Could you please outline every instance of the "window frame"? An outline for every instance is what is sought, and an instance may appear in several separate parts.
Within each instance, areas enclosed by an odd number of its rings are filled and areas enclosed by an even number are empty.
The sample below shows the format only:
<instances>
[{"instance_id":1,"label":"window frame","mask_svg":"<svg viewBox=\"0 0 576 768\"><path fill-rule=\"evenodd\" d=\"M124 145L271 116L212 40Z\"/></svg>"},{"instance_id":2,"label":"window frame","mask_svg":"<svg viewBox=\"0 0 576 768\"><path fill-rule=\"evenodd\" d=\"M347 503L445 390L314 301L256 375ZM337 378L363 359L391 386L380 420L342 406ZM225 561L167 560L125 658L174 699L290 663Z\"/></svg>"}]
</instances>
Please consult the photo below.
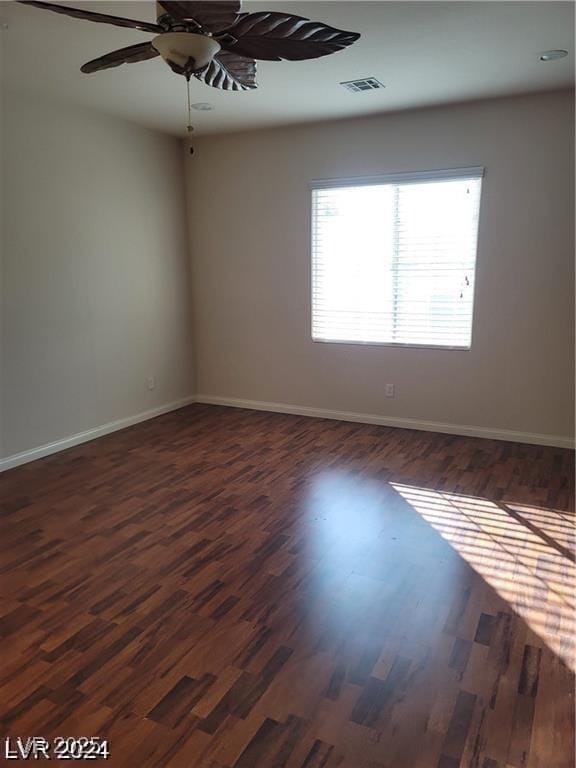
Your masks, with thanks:
<instances>
[{"instance_id":1,"label":"window frame","mask_svg":"<svg viewBox=\"0 0 576 768\"><path fill-rule=\"evenodd\" d=\"M308 183L309 203L310 250L309 266L310 270L310 340L314 343L353 346L368 346L467 352L471 350L474 338L475 314L475 303L476 299L478 258L480 250L480 221L484 186L483 182L486 174L484 165L416 172L399 172L366 176L333 178L329 179L313 179ZM428 344L405 342L392 342L322 339L314 338L314 217L313 194L315 190L378 185L420 183L456 180L459 179L479 179L481 183L478 210L478 226L476 242L476 252L474 262L474 287L472 296L470 342L468 346L456 345Z\"/></svg>"}]
</instances>

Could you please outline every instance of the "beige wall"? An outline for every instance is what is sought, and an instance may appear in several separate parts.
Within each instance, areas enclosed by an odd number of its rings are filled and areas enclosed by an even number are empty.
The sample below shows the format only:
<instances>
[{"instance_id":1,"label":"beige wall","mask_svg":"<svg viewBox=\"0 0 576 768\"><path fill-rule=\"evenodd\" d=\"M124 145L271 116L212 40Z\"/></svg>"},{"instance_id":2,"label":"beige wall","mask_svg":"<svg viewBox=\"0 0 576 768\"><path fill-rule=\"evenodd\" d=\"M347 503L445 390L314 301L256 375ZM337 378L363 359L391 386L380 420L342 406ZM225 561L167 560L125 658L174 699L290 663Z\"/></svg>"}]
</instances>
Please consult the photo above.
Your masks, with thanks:
<instances>
[{"instance_id":1,"label":"beige wall","mask_svg":"<svg viewBox=\"0 0 576 768\"><path fill-rule=\"evenodd\" d=\"M74 108L5 93L2 116L4 205L1 390L2 400L2 454L6 457L185 398L193 393L189 277L181 151L178 141L115 119ZM156 377L156 389L147 390L148 376Z\"/></svg>"},{"instance_id":2,"label":"beige wall","mask_svg":"<svg viewBox=\"0 0 576 768\"><path fill-rule=\"evenodd\" d=\"M196 141L196 154L187 160L195 314L194 321L198 394L205 396L245 399L564 437L572 434L573 410L573 160L573 103L571 94L561 92L310 126L203 138ZM310 333L309 179L478 165L486 166L480 226L473 346L469 352L312 343ZM396 384L396 398L384 398L385 382Z\"/></svg>"}]
</instances>

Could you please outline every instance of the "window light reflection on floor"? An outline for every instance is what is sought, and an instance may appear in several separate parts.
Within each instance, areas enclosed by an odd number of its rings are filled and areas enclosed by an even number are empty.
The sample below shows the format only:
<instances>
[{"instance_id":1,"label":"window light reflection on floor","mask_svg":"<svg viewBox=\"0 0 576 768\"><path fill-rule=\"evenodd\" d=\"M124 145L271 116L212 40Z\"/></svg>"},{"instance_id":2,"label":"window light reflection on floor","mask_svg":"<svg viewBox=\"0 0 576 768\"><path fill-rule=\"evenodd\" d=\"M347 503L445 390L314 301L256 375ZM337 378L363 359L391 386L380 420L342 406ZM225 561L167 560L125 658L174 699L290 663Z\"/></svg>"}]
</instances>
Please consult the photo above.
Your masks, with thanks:
<instances>
[{"instance_id":1,"label":"window light reflection on floor","mask_svg":"<svg viewBox=\"0 0 576 768\"><path fill-rule=\"evenodd\" d=\"M390 483L404 500L428 522L511 607L550 648L570 666L574 668L573 648L574 614L573 554L574 528L569 515L538 507L489 501L485 499L410 486L396 483Z\"/></svg>"}]
</instances>

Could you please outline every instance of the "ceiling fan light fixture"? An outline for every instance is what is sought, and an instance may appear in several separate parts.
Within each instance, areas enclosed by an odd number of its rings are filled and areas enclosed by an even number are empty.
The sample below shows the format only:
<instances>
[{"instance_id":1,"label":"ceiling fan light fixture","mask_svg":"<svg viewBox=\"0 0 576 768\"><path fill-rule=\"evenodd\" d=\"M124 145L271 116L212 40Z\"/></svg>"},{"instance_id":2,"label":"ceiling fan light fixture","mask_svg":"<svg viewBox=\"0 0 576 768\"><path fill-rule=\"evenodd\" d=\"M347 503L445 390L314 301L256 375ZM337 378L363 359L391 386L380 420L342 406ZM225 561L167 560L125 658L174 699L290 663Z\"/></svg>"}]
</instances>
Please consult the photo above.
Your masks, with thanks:
<instances>
[{"instance_id":1,"label":"ceiling fan light fixture","mask_svg":"<svg viewBox=\"0 0 576 768\"><path fill-rule=\"evenodd\" d=\"M184 69L191 58L195 61L194 71L200 71L206 67L220 50L221 46L214 38L200 34L185 32L169 32L156 36L151 43L155 50L161 55L164 60L173 62Z\"/></svg>"}]
</instances>

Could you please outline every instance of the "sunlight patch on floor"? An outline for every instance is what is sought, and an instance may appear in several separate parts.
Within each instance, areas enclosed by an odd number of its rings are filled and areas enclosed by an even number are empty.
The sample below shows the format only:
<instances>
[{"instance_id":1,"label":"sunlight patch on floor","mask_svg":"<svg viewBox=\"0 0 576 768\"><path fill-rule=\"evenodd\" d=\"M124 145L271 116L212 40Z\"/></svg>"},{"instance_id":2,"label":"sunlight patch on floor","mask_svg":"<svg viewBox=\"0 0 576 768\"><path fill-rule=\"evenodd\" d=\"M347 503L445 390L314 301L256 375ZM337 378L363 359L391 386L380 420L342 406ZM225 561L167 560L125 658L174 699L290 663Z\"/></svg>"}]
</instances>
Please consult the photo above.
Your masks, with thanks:
<instances>
[{"instance_id":1,"label":"sunlight patch on floor","mask_svg":"<svg viewBox=\"0 0 576 768\"><path fill-rule=\"evenodd\" d=\"M574 626L574 593L573 570L574 525L568 514L542 508L516 504L498 503L475 497L437 491L391 482L392 487L430 524L511 607L550 648L570 666L574 668L573 640Z\"/></svg>"}]
</instances>

